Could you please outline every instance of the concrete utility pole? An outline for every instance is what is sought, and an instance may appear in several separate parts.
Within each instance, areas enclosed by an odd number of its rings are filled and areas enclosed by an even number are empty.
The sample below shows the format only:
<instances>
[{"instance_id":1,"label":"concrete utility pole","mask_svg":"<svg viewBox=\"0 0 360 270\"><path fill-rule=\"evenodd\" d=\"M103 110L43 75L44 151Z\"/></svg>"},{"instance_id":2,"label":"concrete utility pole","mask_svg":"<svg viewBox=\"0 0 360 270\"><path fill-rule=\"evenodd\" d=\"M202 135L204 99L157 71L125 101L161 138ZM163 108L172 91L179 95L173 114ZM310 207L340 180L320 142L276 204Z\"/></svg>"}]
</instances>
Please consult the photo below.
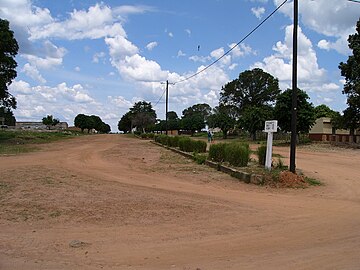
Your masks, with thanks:
<instances>
[{"instance_id":1,"label":"concrete utility pole","mask_svg":"<svg viewBox=\"0 0 360 270\"><path fill-rule=\"evenodd\" d=\"M297 129L296 130L297 122L297 53L298 19L298 0L294 0L294 11L293 34L293 56L292 79L292 109L291 132L291 136L290 159L290 171L294 173L296 172L296 166L295 159L296 151Z\"/></svg>"}]
</instances>

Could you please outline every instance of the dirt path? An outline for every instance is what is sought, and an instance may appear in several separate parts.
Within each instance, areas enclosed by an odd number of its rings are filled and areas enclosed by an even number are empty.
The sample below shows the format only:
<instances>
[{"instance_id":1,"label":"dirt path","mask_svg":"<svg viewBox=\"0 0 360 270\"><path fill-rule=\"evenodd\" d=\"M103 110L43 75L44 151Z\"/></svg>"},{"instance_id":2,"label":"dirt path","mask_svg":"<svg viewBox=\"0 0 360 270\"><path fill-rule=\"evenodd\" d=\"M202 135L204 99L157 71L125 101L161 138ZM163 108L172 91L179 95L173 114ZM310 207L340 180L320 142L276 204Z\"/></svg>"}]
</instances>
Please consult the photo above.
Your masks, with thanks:
<instances>
[{"instance_id":1,"label":"dirt path","mask_svg":"<svg viewBox=\"0 0 360 270\"><path fill-rule=\"evenodd\" d=\"M42 151L18 156L0 157L0 269L202 269L360 269L360 170L359 165L360 151L342 150L332 151L297 149L297 166L307 174L323 181L327 185L303 190L276 190L239 183L232 178L204 166L197 165L173 153L144 141L117 135L88 136L44 146ZM288 149L275 147L274 152L288 157ZM72 240L81 240L80 247L69 247Z\"/></svg>"}]
</instances>

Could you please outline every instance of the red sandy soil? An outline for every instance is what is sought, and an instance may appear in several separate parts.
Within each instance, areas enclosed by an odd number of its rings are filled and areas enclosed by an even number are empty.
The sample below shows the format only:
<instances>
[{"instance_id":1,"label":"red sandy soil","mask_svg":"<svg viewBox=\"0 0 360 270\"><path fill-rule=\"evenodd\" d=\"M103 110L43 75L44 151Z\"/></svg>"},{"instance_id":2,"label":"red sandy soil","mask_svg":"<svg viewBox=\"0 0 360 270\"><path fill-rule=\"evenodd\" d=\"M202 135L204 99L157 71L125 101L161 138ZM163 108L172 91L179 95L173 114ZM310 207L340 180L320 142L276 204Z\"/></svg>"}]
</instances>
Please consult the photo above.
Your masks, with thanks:
<instances>
[{"instance_id":1,"label":"red sandy soil","mask_svg":"<svg viewBox=\"0 0 360 270\"><path fill-rule=\"evenodd\" d=\"M174 153L145 141L118 135L93 135L42 146L42 151L14 156L0 156L0 269L37 269L182 269L190 270L223 269L360 269L360 150L335 149L325 147L297 148L297 166L306 175L322 181L325 185L303 189L275 189L245 184L205 166L198 165ZM286 164L289 154L289 148L275 147L274 152L283 155ZM78 246L70 246L73 240L78 240Z\"/></svg>"}]
</instances>

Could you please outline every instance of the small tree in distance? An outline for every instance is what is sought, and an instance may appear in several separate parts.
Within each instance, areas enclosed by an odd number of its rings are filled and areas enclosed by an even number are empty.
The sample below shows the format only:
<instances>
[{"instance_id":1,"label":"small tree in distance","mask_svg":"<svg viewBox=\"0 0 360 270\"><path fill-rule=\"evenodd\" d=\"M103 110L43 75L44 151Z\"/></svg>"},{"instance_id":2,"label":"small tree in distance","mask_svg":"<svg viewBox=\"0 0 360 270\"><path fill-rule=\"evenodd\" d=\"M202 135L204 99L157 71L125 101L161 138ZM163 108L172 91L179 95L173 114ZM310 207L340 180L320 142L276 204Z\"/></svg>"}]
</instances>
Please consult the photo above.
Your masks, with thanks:
<instances>
[{"instance_id":1,"label":"small tree in distance","mask_svg":"<svg viewBox=\"0 0 360 270\"><path fill-rule=\"evenodd\" d=\"M60 123L59 119L55 118L51 115L48 115L42 119L42 123L47 126L47 127L50 131L52 125L53 126L54 126L58 124L59 123Z\"/></svg>"}]
</instances>

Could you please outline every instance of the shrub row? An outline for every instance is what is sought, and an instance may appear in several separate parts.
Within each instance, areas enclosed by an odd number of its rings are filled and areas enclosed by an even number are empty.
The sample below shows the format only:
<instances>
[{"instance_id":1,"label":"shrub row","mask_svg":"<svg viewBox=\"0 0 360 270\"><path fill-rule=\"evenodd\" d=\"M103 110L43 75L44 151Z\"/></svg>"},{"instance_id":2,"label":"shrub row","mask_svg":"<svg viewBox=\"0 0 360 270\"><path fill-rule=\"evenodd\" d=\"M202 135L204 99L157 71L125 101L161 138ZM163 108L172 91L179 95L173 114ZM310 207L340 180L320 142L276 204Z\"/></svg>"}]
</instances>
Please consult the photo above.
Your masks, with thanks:
<instances>
[{"instance_id":1,"label":"shrub row","mask_svg":"<svg viewBox=\"0 0 360 270\"><path fill-rule=\"evenodd\" d=\"M242 143L221 143L217 144L214 144L210 146L208 158L216 162L229 162L231 165L241 167L247 166L248 163L250 158L250 149L248 144Z\"/></svg>"},{"instance_id":2,"label":"shrub row","mask_svg":"<svg viewBox=\"0 0 360 270\"><path fill-rule=\"evenodd\" d=\"M206 152L207 143L203 141L194 140L189 138L190 137L176 136L169 136L161 134L162 135L159 135L155 136L155 141L164 145L166 145L170 147L179 147L181 151L187 152L191 152L202 153Z\"/></svg>"},{"instance_id":3,"label":"shrub row","mask_svg":"<svg viewBox=\"0 0 360 270\"><path fill-rule=\"evenodd\" d=\"M152 139L156 136L155 135L154 133L141 133L140 136L141 138L146 139Z\"/></svg>"},{"instance_id":4,"label":"shrub row","mask_svg":"<svg viewBox=\"0 0 360 270\"><path fill-rule=\"evenodd\" d=\"M180 137L179 142L179 146L180 150L187 152L205 153L206 151L207 143L204 141L195 140L191 139L188 137Z\"/></svg>"}]
</instances>

